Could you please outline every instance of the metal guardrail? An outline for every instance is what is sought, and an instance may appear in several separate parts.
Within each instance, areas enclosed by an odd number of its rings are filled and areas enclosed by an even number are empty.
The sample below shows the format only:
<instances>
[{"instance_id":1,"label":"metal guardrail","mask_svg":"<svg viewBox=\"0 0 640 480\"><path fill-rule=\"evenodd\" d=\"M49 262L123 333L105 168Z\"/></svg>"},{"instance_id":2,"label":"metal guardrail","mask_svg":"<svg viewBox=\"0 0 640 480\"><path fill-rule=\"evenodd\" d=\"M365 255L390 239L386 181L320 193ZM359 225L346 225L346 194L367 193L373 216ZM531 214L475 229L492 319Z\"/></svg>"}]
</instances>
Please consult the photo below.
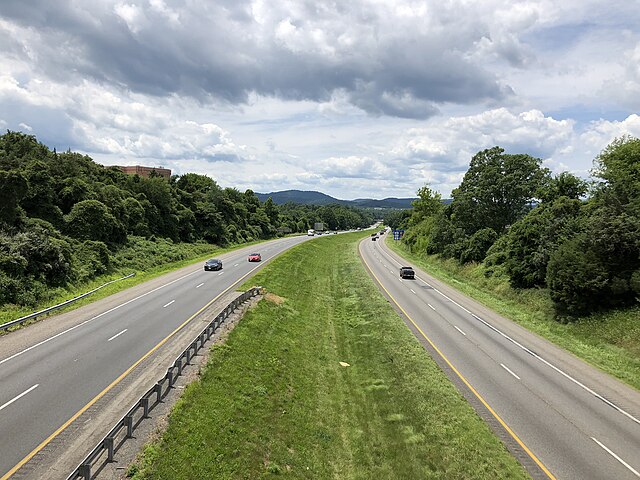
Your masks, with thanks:
<instances>
[{"instance_id":1,"label":"metal guardrail","mask_svg":"<svg viewBox=\"0 0 640 480\"><path fill-rule=\"evenodd\" d=\"M165 375L139 399L85 458L67 478L67 480L83 479L88 480L92 479L92 467L99 463L99 469L94 473L99 473L107 463L114 461L114 455L127 439L132 437L135 430L145 418L149 418L149 414L169 392L184 368L199 351L221 325L235 310L240 304L262 292L262 287L254 287L233 300L222 312L218 314L182 353L167 370Z\"/></svg>"},{"instance_id":2,"label":"metal guardrail","mask_svg":"<svg viewBox=\"0 0 640 480\"><path fill-rule=\"evenodd\" d=\"M126 276L106 283L94 289L79 296L59 304L17 319L0 325L0 330L5 330L10 327L43 315L46 315L54 311L64 307L89 295L106 286L119 281L136 276L135 272Z\"/></svg>"}]
</instances>

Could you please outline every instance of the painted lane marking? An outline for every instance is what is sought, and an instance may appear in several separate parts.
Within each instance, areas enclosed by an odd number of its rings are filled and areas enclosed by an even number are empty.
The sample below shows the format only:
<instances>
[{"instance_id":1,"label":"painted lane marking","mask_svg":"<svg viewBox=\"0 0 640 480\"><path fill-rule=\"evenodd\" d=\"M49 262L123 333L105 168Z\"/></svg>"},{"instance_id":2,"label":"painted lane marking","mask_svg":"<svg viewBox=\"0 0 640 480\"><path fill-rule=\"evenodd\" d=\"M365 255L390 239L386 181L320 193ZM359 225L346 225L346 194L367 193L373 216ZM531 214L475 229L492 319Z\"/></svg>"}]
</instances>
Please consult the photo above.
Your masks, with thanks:
<instances>
[{"instance_id":1,"label":"painted lane marking","mask_svg":"<svg viewBox=\"0 0 640 480\"><path fill-rule=\"evenodd\" d=\"M199 288L205 284L203 283L201 283L195 287L196 289Z\"/></svg>"},{"instance_id":2,"label":"painted lane marking","mask_svg":"<svg viewBox=\"0 0 640 480\"><path fill-rule=\"evenodd\" d=\"M45 439L20 461L5 474L0 479L1 480L7 480L17 471L29 461L79 417L126 377L141 363L163 345L193 319L229 291L238 285L262 265L258 265L242 276L185 321L150 350L124 372L108 386L71 417L54 432ZM185 276L201 271L197 270Z\"/></svg>"},{"instance_id":3,"label":"painted lane marking","mask_svg":"<svg viewBox=\"0 0 640 480\"><path fill-rule=\"evenodd\" d=\"M500 365L509 373L516 378L516 379L521 380L519 376L517 375L512 371L505 365L501 363Z\"/></svg>"},{"instance_id":4,"label":"painted lane marking","mask_svg":"<svg viewBox=\"0 0 640 480\"><path fill-rule=\"evenodd\" d=\"M466 333L463 331L458 327L454 325L454 328L458 330L462 335L466 336Z\"/></svg>"},{"instance_id":5,"label":"painted lane marking","mask_svg":"<svg viewBox=\"0 0 640 480\"><path fill-rule=\"evenodd\" d=\"M169 302L162 307L165 308L169 306L175 302L175 300L173 300Z\"/></svg>"},{"instance_id":6,"label":"painted lane marking","mask_svg":"<svg viewBox=\"0 0 640 480\"><path fill-rule=\"evenodd\" d=\"M4 359L0 360L0 365L31 350L36 348L54 339L78 328L88 323L114 311L124 306L148 295L154 292L194 274L200 272L200 268L199 270L194 271L168 283L160 286L141 295L108 310L83 322L48 338L23 350L12 355Z\"/></svg>"},{"instance_id":7,"label":"painted lane marking","mask_svg":"<svg viewBox=\"0 0 640 480\"><path fill-rule=\"evenodd\" d=\"M236 267L240 264L235 264L232 266Z\"/></svg>"},{"instance_id":8,"label":"painted lane marking","mask_svg":"<svg viewBox=\"0 0 640 480\"><path fill-rule=\"evenodd\" d=\"M435 307L428 303L427 304L431 309L435 311L436 310Z\"/></svg>"},{"instance_id":9,"label":"painted lane marking","mask_svg":"<svg viewBox=\"0 0 640 480\"><path fill-rule=\"evenodd\" d=\"M640 473L637 471L623 460L611 450L595 438L591 437L594 442L595 442L608 453L612 456L622 464L633 473L636 477L640 477Z\"/></svg>"},{"instance_id":10,"label":"painted lane marking","mask_svg":"<svg viewBox=\"0 0 640 480\"><path fill-rule=\"evenodd\" d=\"M109 342L114 339L126 332L129 329L125 329L120 332L116 334L110 338L108 339L108 343Z\"/></svg>"},{"instance_id":11,"label":"painted lane marking","mask_svg":"<svg viewBox=\"0 0 640 480\"><path fill-rule=\"evenodd\" d=\"M640 425L640 419L639 419L604 397L568 374L548 361L531 350L510 337L497 328L481 318L443 293L435 287L430 287L436 292L464 311L468 313L489 328L504 338L549 367L590 394L602 401L609 406L634 422ZM428 285L425 281L416 276L424 283ZM399 266L401 264L396 261Z\"/></svg>"},{"instance_id":12,"label":"painted lane marking","mask_svg":"<svg viewBox=\"0 0 640 480\"><path fill-rule=\"evenodd\" d=\"M493 409L449 360L406 311L397 301L386 288L375 274L364 258L360 256L367 269L376 281L389 297L423 337L452 370L500 424L504 429L508 433L547 476L551 480L557 480L556 478L537 457L523 442L516 434Z\"/></svg>"},{"instance_id":13,"label":"painted lane marking","mask_svg":"<svg viewBox=\"0 0 640 480\"><path fill-rule=\"evenodd\" d=\"M220 272L219 274L218 272L218 276L222 275L224 272Z\"/></svg>"},{"instance_id":14,"label":"painted lane marking","mask_svg":"<svg viewBox=\"0 0 640 480\"><path fill-rule=\"evenodd\" d=\"M414 294L416 294L416 292L412 289L409 290Z\"/></svg>"},{"instance_id":15,"label":"painted lane marking","mask_svg":"<svg viewBox=\"0 0 640 480\"><path fill-rule=\"evenodd\" d=\"M11 400L0 406L0 411L2 410L30 392L39 386L39 384L36 384L17 396Z\"/></svg>"}]
</instances>

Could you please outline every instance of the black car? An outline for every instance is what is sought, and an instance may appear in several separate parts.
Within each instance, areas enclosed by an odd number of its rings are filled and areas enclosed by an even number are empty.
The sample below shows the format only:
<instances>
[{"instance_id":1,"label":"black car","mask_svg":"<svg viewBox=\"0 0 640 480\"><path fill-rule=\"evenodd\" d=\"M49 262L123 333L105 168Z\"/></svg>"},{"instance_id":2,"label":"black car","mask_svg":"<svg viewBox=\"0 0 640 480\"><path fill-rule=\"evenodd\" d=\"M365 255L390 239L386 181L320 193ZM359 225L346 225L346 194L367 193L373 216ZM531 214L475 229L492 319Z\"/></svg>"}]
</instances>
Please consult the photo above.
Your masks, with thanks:
<instances>
[{"instance_id":1,"label":"black car","mask_svg":"<svg viewBox=\"0 0 640 480\"><path fill-rule=\"evenodd\" d=\"M210 259L205 262L204 266L204 270L207 271L221 270L222 268L222 261L218 259Z\"/></svg>"},{"instance_id":2,"label":"black car","mask_svg":"<svg viewBox=\"0 0 640 480\"><path fill-rule=\"evenodd\" d=\"M411 266L405 266L400 268L400 278L407 279L414 279L415 277L415 273Z\"/></svg>"}]
</instances>

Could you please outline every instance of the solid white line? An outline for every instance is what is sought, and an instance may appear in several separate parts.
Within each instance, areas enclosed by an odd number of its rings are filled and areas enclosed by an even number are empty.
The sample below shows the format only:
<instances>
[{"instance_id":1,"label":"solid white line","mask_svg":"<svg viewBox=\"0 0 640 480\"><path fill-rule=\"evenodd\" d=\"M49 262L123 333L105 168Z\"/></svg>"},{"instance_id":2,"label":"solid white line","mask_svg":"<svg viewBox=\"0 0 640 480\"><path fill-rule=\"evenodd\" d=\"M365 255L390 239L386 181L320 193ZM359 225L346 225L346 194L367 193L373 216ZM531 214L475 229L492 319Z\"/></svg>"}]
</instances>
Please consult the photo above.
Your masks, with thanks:
<instances>
[{"instance_id":1,"label":"solid white line","mask_svg":"<svg viewBox=\"0 0 640 480\"><path fill-rule=\"evenodd\" d=\"M428 306L435 311L436 310L435 307L428 303L427 304Z\"/></svg>"},{"instance_id":2,"label":"solid white line","mask_svg":"<svg viewBox=\"0 0 640 480\"><path fill-rule=\"evenodd\" d=\"M201 283L195 287L196 289L199 288L205 284L203 283Z\"/></svg>"},{"instance_id":3,"label":"solid white line","mask_svg":"<svg viewBox=\"0 0 640 480\"><path fill-rule=\"evenodd\" d=\"M163 306L163 308L165 308L174 303L176 301L174 300L171 301Z\"/></svg>"},{"instance_id":4,"label":"solid white line","mask_svg":"<svg viewBox=\"0 0 640 480\"><path fill-rule=\"evenodd\" d=\"M137 300L165 287L196 273L200 272L200 269L192 272L172 281L158 287L130 300L108 310L79 324L72 327L42 341L27 348L4 359L0 360L0 365L35 348L44 344L58 337L101 317Z\"/></svg>"},{"instance_id":5,"label":"solid white line","mask_svg":"<svg viewBox=\"0 0 640 480\"><path fill-rule=\"evenodd\" d=\"M519 376L517 375L512 371L505 365L501 363L500 365L508 372L517 379L520 380L521 380Z\"/></svg>"},{"instance_id":6,"label":"solid white line","mask_svg":"<svg viewBox=\"0 0 640 480\"><path fill-rule=\"evenodd\" d=\"M124 330L120 332L108 339L108 343L109 342L119 336L127 331L129 329L124 329Z\"/></svg>"},{"instance_id":7,"label":"solid white line","mask_svg":"<svg viewBox=\"0 0 640 480\"><path fill-rule=\"evenodd\" d=\"M415 294L417 293L412 289L410 289L411 292Z\"/></svg>"},{"instance_id":8,"label":"solid white line","mask_svg":"<svg viewBox=\"0 0 640 480\"><path fill-rule=\"evenodd\" d=\"M6 407L10 405L19 399L33 390L39 386L39 384L36 384L25 391L11 400L0 406L0 411L4 409Z\"/></svg>"},{"instance_id":9,"label":"solid white line","mask_svg":"<svg viewBox=\"0 0 640 480\"><path fill-rule=\"evenodd\" d=\"M612 451L603 444L593 437L591 437L594 442L595 442L612 456L621 463L628 469L637 477L640 477L640 473L628 464Z\"/></svg>"},{"instance_id":10,"label":"solid white line","mask_svg":"<svg viewBox=\"0 0 640 480\"><path fill-rule=\"evenodd\" d=\"M466 336L466 333L463 331L458 327L454 325L454 329L455 327L462 335Z\"/></svg>"}]
</instances>

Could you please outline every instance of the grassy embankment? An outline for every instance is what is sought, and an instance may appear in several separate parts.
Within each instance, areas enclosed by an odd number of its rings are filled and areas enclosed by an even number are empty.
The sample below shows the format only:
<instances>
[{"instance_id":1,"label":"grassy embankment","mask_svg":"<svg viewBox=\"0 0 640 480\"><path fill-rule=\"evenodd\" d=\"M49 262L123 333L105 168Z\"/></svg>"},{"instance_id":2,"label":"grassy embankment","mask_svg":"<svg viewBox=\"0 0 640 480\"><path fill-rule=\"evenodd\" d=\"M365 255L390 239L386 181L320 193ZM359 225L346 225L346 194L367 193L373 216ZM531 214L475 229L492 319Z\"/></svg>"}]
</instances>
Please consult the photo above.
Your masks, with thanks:
<instances>
[{"instance_id":1,"label":"grassy embankment","mask_svg":"<svg viewBox=\"0 0 640 480\"><path fill-rule=\"evenodd\" d=\"M357 257L357 241L364 233L323 237L290 250L264 268L250 283L264 285L271 294L246 314L223 345L215 347L199 381L189 386L173 410L166 433L158 442L147 446L141 462L130 469L136 479L255 479L276 476L311 479L481 479L530 478L442 373L374 285Z\"/></svg>"},{"instance_id":2,"label":"grassy embankment","mask_svg":"<svg viewBox=\"0 0 640 480\"><path fill-rule=\"evenodd\" d=\"M0 307L0 324L5 323L51 306L59 304L92 290L112 280L118 279L135 272L136 276L109 285L65 308L65 310L71 310L100 299L180 268L241 248L262 242L258 241L246 243L224 248L215 245L203 243L194 244L182 243L174 243L167 239L147 240L137 236L136 239L115 253L111 261L113 267L110 273L96 277L92 281L70 285L66 288L58 288L47 293L48 300L37 305L28 307L13 305L4 305ZM0 331L0 336L5 332Z\"/></svg>"},{"instance_id":3,"label":"grassy embankment","mask_svg":"<svg viewBox=\"0 0 640 480\"><path fill-rule=\"evenodd\" d=\"M501 314L515 321L526 328L542 336L595 366L640 390L640 307L603 313L596 313L571 323L563 324L554 319L553 306L548 294L545 289L530 289L518 291L510 287L506 276L486 278L482 265L459 265L455 260L443 260L435 256L411 254L402 242L387 240L387 244L395 251L420 268L455 287Z\"/></svg>"}]
</instances>

